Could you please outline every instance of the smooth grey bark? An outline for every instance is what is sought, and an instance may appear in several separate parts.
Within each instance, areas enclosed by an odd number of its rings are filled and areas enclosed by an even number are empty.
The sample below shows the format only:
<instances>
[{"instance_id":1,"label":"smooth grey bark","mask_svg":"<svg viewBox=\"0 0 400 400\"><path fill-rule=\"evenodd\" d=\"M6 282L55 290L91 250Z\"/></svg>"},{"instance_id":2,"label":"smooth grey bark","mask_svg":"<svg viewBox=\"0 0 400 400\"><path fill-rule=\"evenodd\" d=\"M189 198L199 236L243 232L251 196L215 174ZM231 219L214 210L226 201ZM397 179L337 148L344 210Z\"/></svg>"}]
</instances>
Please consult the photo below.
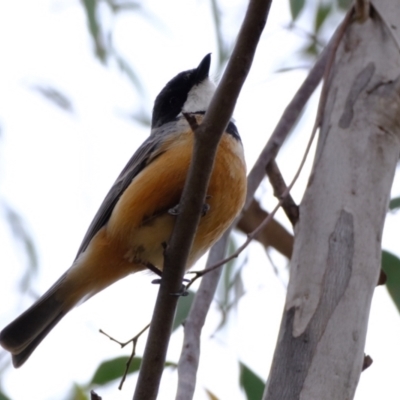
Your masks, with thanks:
<instances>
[{"instance_id":1,"label":"smooth grey bark","mask_svg":"<svg viewBox=\"0 0 400 400\"><path fill-rule=\"evenodd\" d=\"M353 399L362 367L370 304L380 269L382 232L393 178L400 151L400 54L399 50L400 10L397 0L382 0L371 5L369 18L362 22L352 19L342 37L327 79L327 97L324 106L316 155L306 192L300 206L300 218L295 230L295 243L291 266L291 274L281 327L270 373L263 399L268 400L334 400Z\"/></svg>"}]
</instances>

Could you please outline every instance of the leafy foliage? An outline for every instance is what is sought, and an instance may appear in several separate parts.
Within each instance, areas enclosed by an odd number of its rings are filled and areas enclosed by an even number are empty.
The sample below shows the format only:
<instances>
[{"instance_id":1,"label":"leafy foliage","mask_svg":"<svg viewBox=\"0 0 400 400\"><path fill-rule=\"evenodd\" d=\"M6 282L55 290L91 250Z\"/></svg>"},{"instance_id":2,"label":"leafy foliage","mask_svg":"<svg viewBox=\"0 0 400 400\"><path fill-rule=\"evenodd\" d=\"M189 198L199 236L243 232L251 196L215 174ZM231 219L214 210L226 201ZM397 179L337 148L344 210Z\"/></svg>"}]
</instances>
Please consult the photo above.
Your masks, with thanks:
<instances>
[{"instance_id":1,"label":"leafy foliage","mask_svg":"<svg viewBox=\"0 0 400 400\"><path fill-rule=\"evenodd\" d=\"M294 21L297 19L303 9L305 4L305 0L291 0L289 1L292 20Z\"/></svg>"},{"instance_id":2,"label":"leafy foliage","mask_svg":"<svg viewBox=\"0 0 400 400\"><path fill-rule=\"evenodd\" d=\"M382 251L382 268L385 273L387 277L386 286L390 295L392 298L398 310L400 311L400 259L393 254L387 251Z\"/></svg>"},{"instance_id":3,"label":"leafy foliage","mask_svg":"<svg viewBox=\"0 0 400 400\"><path fill-rule=\"evenodd\" d=\"M92 378L90 384L103 385L122 377L125 370L126 365L130 357L120 357L105 361L99 365ZM140 366L142 358L135 357L132 361L128 370L128 374L139 371Z\"/></svg>"},{"instance_id":4,"label":"leafy foliage","mask_svg":"<svg viewBox=\"0 0 400 400\"><path fill-rule=\"evenodd\" d=\"M221 315L221 321L217 329L218 330L222 329L227 322L229 313L238 303L240 299L245 293L242 277L242 265L238 264L238 259L233 259L225 265L218 285L215 300ZM231 236L228 248L227 254L233 254L237 247Z\"/></svg>"},{"instance_id":5,"label":"leafy foliage","mask_svg":"<svg viewBox=\"0 0 400 400\"><path fill-rule=\"evenodd\" d=\"M327 19L330 14L331 14L332 10L332 6L333 5L329 4L320 3L318 6L317 11L315 17L315 27L314 25L315 32L317 35L320 30L322 26Z\"/></svg>"},{"instance_id":6,"label":"leafy foliage","mask_svg":"<svg viewBox=\"0 0 400 400\"><path fill-rule=\"evenodd\" d=\"M195 293L191 291L188 292L190 293L186 296L182 296L180 297L178 302L177 309L173 325L173 331L174 331L183 324L189 313L191 306L193 302Z\"/></svg>"},{"instance_id":7,"label":"leafy foliage","mask_svg":"<svg viewBox=\"0 0 400 400\"><path fill-rule=\"evenodd\" d=\"M265 384L263 380L244 364L240 362L240 383L246 394L248 400L261 400L264 390Z\"/></svg>"},{"instance_id":8,"label":"leafy foliage","mask_svg":"<svg viewBox=\"0 0 400 400\"><path fill-rule=\"evenodd\" d=\"M25 222L19 213L6 202L0 202L0 207L4 213L4 217L14 237L16 244L20 246L23 250L23 254L27 256L27 267L25 272L21 279L20 283L21 291L26 292L30 286L31 281L38 269L38 258L36 248L33 239Z\"/></svg>"},{"instance_id":9,"label":"leafy foliage","mask_svg":"<svg viewBox=\"0 0 400 400\"><path fill-rule=\"evenodd\" d=\"M76 400L89 400L89 397L88 397L86 388L82 387L78 385L74 385L73 391L72 394L71 399Z\"/></svg>"},{"instance_id":10,"label":"leafy foliage","mask_svg":"<svg viewBox=\"0 0 400 400\"><path fill-rule=\"evenodd\" d=\"M399 209L400 207L400 197L395 198L391 199L390 203L389 204L389 209L393 211Z\"/></svg>"},{"instance_id":11,"label":"leafy foliage","mask_svg":"<svg viewBox=\"0 0 400 400\"><path fill-rule=\"evenodd\" d=\"M124 374L127 363L129 361L129 357L124 356L102 362L98 367L93 376L88 386L95 385L104 385L121 378ZM134 357L130 364L130 366L128 370L128 374L138 372L142 361L142 357ZM174 363L166 361L165 367L174 367L177 365Z\"/></svg>"},{"instance_id":12,"label":"leafy foliage","mask_svg":"<svg viewBox=\"0 0 400 400\"><path fill-rule=\"evenodd\" d=\"M4 394L5 393L0 392L0 400L12 400Z\"/></svg>"},{"instance_id":13,"label":"leafy foliage","mask_svg":"<svg viewBox=\"0 0 400 400\"><path fill-rule=\"evenodd\" d=\"M102 64L107 65L110 60L114 60L122 73L126 75L133 86L139 93L143 94L143 88L134 70L121 54L117 50L113 43L112 31L108 31L102 22L100 10L100 6L101 0L83 0L82 4L86 15L88 30L94 45L94 53L96 57ZM139 11L141 7L139 3L133 2L122 2L114 0L108 0L102 3L106 3L114 16L124 11Z\"/></svg>"}]
</instances>

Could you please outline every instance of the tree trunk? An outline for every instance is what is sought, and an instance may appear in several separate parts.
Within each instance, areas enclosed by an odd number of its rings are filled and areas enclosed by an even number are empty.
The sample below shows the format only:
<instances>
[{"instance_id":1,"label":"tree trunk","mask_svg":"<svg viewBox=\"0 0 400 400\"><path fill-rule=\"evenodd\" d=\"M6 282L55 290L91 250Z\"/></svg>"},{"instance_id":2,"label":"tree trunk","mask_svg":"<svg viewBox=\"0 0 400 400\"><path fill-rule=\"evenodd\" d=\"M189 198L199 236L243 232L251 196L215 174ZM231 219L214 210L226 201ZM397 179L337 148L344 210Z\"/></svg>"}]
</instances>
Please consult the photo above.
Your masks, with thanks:
<instances>
[{"instance_id":1,"label":"tree trunk","mask_svg":"<svg viewBox=\"0 0 400 400\"><path fill-rule=\"evenodd\" d=\"M312 173L300 209L300 218L295 230L295 243L291 266L291 275L281 327L271 369L263 400L303 399L308 400L353 399L362 367L370 304L380 271L382 233L393 178L400 151L400 57L399 53L400 11L397 0L380 0L376 8L371 4L369 15L363 23L353 15L342 37L331 67L327 83L327 96L323 111L319 140Z\"/></svg>"}]
</instances>

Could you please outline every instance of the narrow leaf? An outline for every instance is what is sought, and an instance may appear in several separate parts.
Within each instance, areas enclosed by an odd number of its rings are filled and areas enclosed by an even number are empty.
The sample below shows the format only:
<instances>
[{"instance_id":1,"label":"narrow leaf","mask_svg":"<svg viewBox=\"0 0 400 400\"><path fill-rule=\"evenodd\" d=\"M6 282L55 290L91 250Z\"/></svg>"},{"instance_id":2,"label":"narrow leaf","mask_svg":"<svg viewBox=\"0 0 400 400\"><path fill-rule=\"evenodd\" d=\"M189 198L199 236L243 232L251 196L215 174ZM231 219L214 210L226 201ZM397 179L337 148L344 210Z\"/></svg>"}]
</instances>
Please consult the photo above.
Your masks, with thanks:
<instances>
[{"instance_id":1,"label":"narrow leaf","mask_svg":"<svg viewBox=\"0 0 400 400\"><path fill-rule=\"evenodd\" d=\"M400 259L392 253L386 251L382 251L382 268L387 276L386 286L388 291L394 302L400 312Z\"/></svg>"},{"instance_id":2,"label":"narrow leaf","mask_svg":"<svg viewBox=\"0 0 400 400\"><path fill-rule=\"evenodd\" d=\"M264 392L265 382L256 374L243 363L239 362L240 368L240 384L243 388L246 394L248 400L261 400Z\"/></svg>"},{"instance_id":3,"label":"narrow leaf","mask_svg":"<svg viewBox=\"0 0 400 400\"><path fill-rule=\"evenodd\" d=\"M320 4L318 7L315 20L315 33L318 33L323 24L331 12L332 8L331 4Z\"/></svg>"},{"instance_id":4,"label":"narrow leaf","mask_svg":"<svg viewBox=\"0 0 400 400\"><path fill-rule=\"evenodd\" d=\"M213 394L210 390L206 389L205 390L210 400L219 400L218 397Z\"/></svg>"},{"instance_id":5,"label":"narrow leaf","mask_svg":"<svg viewBox=\"0 0 400 400\"><path fill-rule=\"evenodd\" d=\"M391 210L395 210L400 208L400 197L395 198L391 199L391 200L389 204L389 209Z\"/></svg>"},{"instance_id":6,"label":"narrow leaf","mask_svg":"<svg viewBox=\"0 0 400 400\"><path fill-rule=\"evenodd\" d=\"M303 9L305 4L305 0L290 0L290 10L293 22L294 21L296 20Z\"/></svg>"},{"instance_id":7,"label":"narrow leaf","mask_svg":"<svg viewBox=\"0 0 400 400\"><path fill-rule=\"evenodd\" d=\"M71 395L71 400L89 400L89 398L86 392L88 391L84 388L76 384L75 383L73 390L72 397Z\"/></svg>"},{"instance_id":8,"label":"narrow leaf","mask_svg":"<svg viewBox=\"0 0 400 400\"><path fill-rule=\"evenodd\" d=\"M183 324L183 323L187 317L194 299L194 292L189 290L189 294L186 296L180 296L177 307L177 309L174 321L172 330L174 331Z\"/></svg>"},{"instance_id":9,"label":"narrow leaf","mask_svg":"<svg viewBox=\"0 0 400 400\"><path fill-rule=\"evenodd\" d=\"M11 400L9 397L4 394L5 393L0 392L0 400Z\"/></svg>"},{"instance_id":10,"label":"narrow leaf","mask_svg":"<svg viewBox=\"0 0 400 400\"><path fill-rule=\"evenodd\" d=\"M105 63L106 59L107 52L104 45L102 41L102 34L101 25L98 20L97 10L98 2L95 0L83 0L83 4L86 14L89 31L92 37L93 41L95 45L95 55L99 58L101 62Z\"/></svg>"},{"instance_id":11,"label":"narrow leaf","mask_svg":"<svg viewBox=\"0 0 400 400\"><path fill-rule=\"evenodd\" d=\"M89 385L104 385L114 380L122 377L125 372L126 365L128 361L129 357L123 357L125 356L106 361L105 361L99 365L93 376ZM142 357L135 357L132 361L129 368L128 373L129 374L139 371L142 360ZM175 367L178 365L175 363L166 361L163 367Z\"/></svg>"},{"instance_id":12,"label":"narrow leaf","mask_svg":"<svg viewBox=\"0 0 400 400\"><path fill-rule=\"evenodd\" d=\"M45 98L61 109L68 112L73 112L73 106L71 100L63 93L59 90L54 87L47 85L36 84L31 86L32 89L38 92Z\"/></svg>"},{"instance_id":13,"label":"narrow leaf","mask_svg":"<svg viewBox=\"0 0 400 400\"><path fill-rule=\"evenodd\" d=\"M124 373L129 357L119 357L111 360L105 361L99 365L91 381L91 384L103 385L112 381L116 379L121 378ZM141 358L137 358L135 357L132 361L128 373L138 372L141 362Z\"/></svg>"}]
</instances>

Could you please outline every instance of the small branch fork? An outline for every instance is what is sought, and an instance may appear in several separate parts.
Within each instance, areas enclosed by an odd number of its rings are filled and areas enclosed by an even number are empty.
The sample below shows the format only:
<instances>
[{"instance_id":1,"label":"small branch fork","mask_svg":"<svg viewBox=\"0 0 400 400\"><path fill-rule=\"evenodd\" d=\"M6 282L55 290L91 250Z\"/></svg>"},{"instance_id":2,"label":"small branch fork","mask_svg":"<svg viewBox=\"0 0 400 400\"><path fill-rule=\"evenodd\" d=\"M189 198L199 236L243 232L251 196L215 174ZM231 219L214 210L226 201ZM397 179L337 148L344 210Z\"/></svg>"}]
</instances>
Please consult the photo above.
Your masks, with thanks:
<instances>
[{"instance_id":1,"label":"small branch fork","mask_svg":"<svg viewBox=\"0 0 400 400\"><path fill-rule=\"evenodd\" d=\"M134 357L136 354L136 348L138 340L143 333L149 328L150 324L148 324L136 335L128 341L124 342L119 341L112 337L101 329L98 331L107 337L112 341L118 344L123 348L130 343L132 343L132 351L130 356L127 362L126 363L126 367L120 383L118 387L119 390L121 390L127 375L129 371L130 366Z\"/></svg>"},{"instance_id":2,"label":"small branch fork","mask_svg":"<svg viewBox=\"0 0 400 400\"><path fill-rule=\"evenodd\" d=\"M281 205L285 213L293 226L295 226L298 221L299 215L299 208L287 190L287 187L282 175L275 160L273 160L266 166L266 171L271 184L274 190L274 194L279 200L283 200ZM287 195L284 197L282 195L287 192Z\"/></svg>"}]
</instances>

